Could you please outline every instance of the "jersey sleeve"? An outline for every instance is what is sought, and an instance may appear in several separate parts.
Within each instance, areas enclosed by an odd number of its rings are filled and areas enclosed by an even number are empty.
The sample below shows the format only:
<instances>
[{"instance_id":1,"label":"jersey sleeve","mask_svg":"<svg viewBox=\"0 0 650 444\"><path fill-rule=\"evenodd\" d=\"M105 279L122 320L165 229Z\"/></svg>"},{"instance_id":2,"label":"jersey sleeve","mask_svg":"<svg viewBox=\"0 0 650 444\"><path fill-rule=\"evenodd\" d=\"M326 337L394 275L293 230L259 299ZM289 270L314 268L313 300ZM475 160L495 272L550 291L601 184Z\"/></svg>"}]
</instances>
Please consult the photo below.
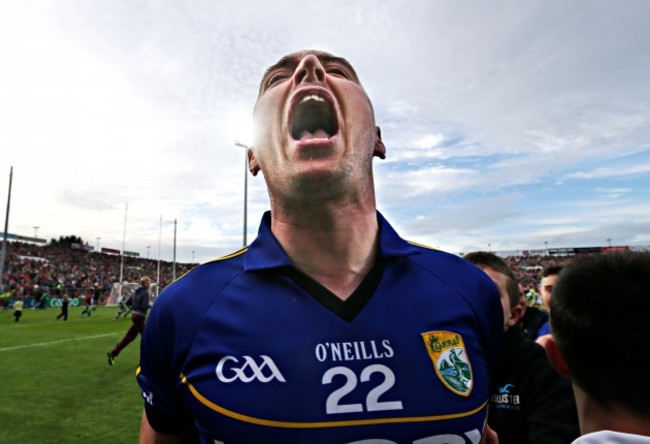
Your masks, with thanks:
<instances>
[{"instance_id":1,"label":"jersey sleeve","mask_svg":"<svg viewBox=\"0 0 650 444\"><path fill-rule=\"evenodd\" d=\"M180 381L180 371L182 359L182 333L178 330L181 326L173 308L175 301L174 290L163 292L152 309L146 323L141 342L140 364L137 371L137 381L141 389L142 395L145 401L145 409L150 425L158 432L170 434L179 434L190 430L192 426L191 418L184 408L178 388Z\"/></svg>"},{"instance_id":2,"label":"jersey sleeve","mask_svg":"<svg viewBox=\"0 0 650 444\"><path fill-rule=\"evenodd\" d=\"M495 368L501 352L504 328L503 311L498 290L490 278L479 268L461 258L447 254L446 259L450 262L444 265L447 272L440 276L453 288L456 288L459 293L473 312L476 323L476 329L480 336L483 349L485 350L489 373Z\"/></svg>"},{"instance_id":3,"label":"jersey sleeve","mask_svg":"<svg viewBox=\"0 0 650 444\"><path fill-rule=\"evenodd\" d=\"M473 321L473 328L476 333L479 344L485 355L487 370L490 375L494 371L501 352L504 325L503 310L497 288L490 278L479 268L462 258L451 254L435 250L437 251L427 251L419 256L414 256L413 260L421 264L426 268L439 280L443 282L458 295L471 312Z\"/></svg>"}]
</instances>

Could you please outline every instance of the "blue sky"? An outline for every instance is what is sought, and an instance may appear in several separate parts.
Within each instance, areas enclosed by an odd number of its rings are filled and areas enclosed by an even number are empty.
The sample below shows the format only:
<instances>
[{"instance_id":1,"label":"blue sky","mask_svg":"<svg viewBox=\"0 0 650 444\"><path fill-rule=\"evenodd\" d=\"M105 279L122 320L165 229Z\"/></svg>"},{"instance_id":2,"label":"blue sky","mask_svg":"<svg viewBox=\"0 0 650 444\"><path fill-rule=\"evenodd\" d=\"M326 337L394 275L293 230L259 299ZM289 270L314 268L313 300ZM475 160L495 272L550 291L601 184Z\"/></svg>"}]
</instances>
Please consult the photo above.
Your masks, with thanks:
<instances>
[{"instance_id":1,"label":"blue sky","mask_svg":"<svg viewBox=\"0 0 650 444\"><path fill-rule=\"evenodd\" d=\"M234 144L249 139L252 106L262 71L285 53L304 48L320 48L345 57L353 63L373 103L388 153L386 161L375 160L378 207L405 238L456 253L480 249L507 250L606 245L650 245L650 27L650 2L642 0L511 1L473 2L463 0L275 2L204 0L1 1L0 6L0 199L4 209L10 165L15 170L8 232L47 238L77 234L92 245L138 252L142 255L172 260L173 220L177 220L177 259L203 261L240 248L242 241L244 152ZM252 240L268 201L262 177L249 177L248 241Z\"/></svg>"}]
</instances>

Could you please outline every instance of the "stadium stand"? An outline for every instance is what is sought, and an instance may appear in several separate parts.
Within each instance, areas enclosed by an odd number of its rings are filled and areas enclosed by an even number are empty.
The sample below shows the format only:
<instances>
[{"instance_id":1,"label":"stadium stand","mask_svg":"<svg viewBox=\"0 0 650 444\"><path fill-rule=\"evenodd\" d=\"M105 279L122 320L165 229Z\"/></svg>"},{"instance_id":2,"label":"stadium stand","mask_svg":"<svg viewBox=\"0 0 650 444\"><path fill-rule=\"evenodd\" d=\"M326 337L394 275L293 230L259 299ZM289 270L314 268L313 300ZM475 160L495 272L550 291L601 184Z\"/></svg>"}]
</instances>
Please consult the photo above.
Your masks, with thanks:
<instances>
[{"instance_id":1,"label":"stadium stand","mask_svg":"<svg viewBox=\"0 0 650 444\"><path fill-rule=\"evenodd\" d=\"M44 246L19 241L7 243L7 260L2 279L5 288L0 298L4 307L10 306L15 297L24 297L26 308L36 306L42 298L55 299L67 294L71 298L82 298L94 292L98 287L100 295L100 303L104 302L109 295L114 283L119 281L122 256L100 253L93 253L64 246L48 244ZM158 277L158 260L124 256L123 282L135 282L143 275ZM173 262L160 261L160 281L157 286L161 289L171 283L173 272ZM181 276L195 265L176 263L176 276Z\"/></svg>"}]
</instances>

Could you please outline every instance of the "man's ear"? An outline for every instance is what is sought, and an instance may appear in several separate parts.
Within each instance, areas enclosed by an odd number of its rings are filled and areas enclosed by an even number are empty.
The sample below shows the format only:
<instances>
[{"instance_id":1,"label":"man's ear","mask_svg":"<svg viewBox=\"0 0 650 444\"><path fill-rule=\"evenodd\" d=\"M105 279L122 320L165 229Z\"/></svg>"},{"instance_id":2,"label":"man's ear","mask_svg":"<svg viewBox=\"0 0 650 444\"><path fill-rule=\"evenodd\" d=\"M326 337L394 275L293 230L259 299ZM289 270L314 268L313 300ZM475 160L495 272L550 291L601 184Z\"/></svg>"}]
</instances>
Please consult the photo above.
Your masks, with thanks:
<instances>
[{"instance_id":1,"label":"man's ear","mask_svg":"<svg viewBox=\"0 0 650 444\"><path fill-rule=\"evenodd\" d=\"M515 307L511 307L511 314L510 318L506 321L506 325L509 327L516 325L521 319L525 313L526 307L525 297L521 295L519 302Z\"/></svg>"},{"instance_id":2,"label":"man's ear","mask_svg":"<svg viewBox=\"0 0 650 444\"><path fill-rule=\"evenodd\" d=\"M373 156L376 156L382 159L385 159L386 155L386 149L381 137L381 130L379 126L376 126L376 138L375 145L373 153Z\"/></svg>"},{"instance_id":3,"label":"man's ear","mask_svg":"<svg viewBox=\"0 0 650 444\"><path fill-rule=\"evenodd\" d=\"M569 367L561 353L557 344L553 336L549 335L550 336L545 343L544 347L548 356L549 360L556 371L561 375L567 378L572 378L572 373Z\"/></svg>"},{"instance_id":4,"label":"man's ear","mask_svg":"<svg viewBox=\"0 0 650 444\"><path fill-rule=\"evenodd\" d=\"M261 171L261 167L260 167L256 157L252 148L253 147L249 147L247 150L248 159L249 171L253 174L251 175L255 176Z\"/></svg>"}]
</instances>

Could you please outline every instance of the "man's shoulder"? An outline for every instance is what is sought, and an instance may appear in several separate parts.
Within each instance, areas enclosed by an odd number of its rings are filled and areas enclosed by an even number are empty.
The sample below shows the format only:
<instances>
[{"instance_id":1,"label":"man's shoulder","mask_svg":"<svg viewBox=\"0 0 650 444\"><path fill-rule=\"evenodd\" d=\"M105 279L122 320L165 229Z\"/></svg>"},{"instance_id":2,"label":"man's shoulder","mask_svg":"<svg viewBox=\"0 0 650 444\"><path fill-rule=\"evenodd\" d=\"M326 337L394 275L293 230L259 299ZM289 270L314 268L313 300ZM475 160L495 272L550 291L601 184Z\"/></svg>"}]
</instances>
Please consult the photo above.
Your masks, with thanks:
<instances>
[{"instance_id":1,"label":"man's shoulder","mask_svg":"<svg viewBox=\"0 0 650 444\"><path fill-rule=\"evenodd\" d=\"M442 263L448 265L464 267L469 266L475 267L460 256L423 244L410 241L406 241L412 246L419 250L419 254L410 256L424 264L434 265L438 265Z\"/></svg>"},{"instance_id":2,"label":"man's shoulder","mask_svg":"<svg viewBox=\"0 0 650 444\"><path fill-rule=\"evenodd\" d=\"M453 291L468 304L473 307L476 313L482 316L499 316L502 311L500 300L497 289L491 279L481 270L473 264L456 255L417 244L411 244L420 249L420 253L408 256L411 261L425 271L435 281Z\"/></svg>"},{"instance_id":3,"label":"man's shoulder","mask_svg":"<svg viewBox=\"0 0 650 444\"><path fill-rule=\"evenodd\" d=\"M157 299L156 304L161 303L168 303L175 304L178 302L184 305L199 301L204 298L215 294L229 282L243 272L243 259L246 248L232 254L217 258L197 266L192 269L165 288Z\"/></svg>"},{"instance_id":4,"label":"man's shoulder","mask_svg":"<svg viewBox=\"0 0 650 444\"><path fill-rule=\"evenodd\" d=\"M464 287L466 284L475 285L476 281L487 284L490 288L494 286L486 274L473 264L467 261L460 256L420 244L409 242L415 247L419 249L421 254L413 255L409 256L411 260L439 279L455 285L460 285Z\"/></svg>"}]
</instances>

